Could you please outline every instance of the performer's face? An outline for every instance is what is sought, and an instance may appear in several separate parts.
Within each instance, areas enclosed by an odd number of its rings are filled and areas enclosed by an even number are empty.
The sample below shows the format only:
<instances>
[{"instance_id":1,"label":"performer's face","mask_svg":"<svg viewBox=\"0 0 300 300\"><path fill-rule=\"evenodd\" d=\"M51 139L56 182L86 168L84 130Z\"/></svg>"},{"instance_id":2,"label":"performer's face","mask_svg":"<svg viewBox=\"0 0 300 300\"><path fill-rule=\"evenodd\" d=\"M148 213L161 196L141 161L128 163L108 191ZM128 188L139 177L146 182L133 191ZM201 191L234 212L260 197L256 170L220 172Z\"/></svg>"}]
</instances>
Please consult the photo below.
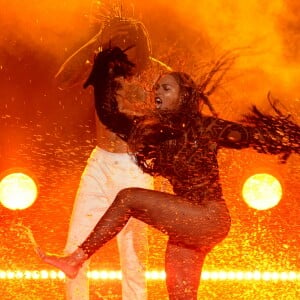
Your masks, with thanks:
<instances>
[{"instance_id":1,"label":"performer's face","mask_svg":"<svg viewBox=\"0 0 300 300\"><path fill-rule=\"evenodd\" d=\"M167 111L168 110L178 110L180 106L180 89L179 85L173 76L169 74L165 74L167 75L162 75L158 80L154 86L154 97L156 109L161 110Z\"/></svg>"}]
</instances>

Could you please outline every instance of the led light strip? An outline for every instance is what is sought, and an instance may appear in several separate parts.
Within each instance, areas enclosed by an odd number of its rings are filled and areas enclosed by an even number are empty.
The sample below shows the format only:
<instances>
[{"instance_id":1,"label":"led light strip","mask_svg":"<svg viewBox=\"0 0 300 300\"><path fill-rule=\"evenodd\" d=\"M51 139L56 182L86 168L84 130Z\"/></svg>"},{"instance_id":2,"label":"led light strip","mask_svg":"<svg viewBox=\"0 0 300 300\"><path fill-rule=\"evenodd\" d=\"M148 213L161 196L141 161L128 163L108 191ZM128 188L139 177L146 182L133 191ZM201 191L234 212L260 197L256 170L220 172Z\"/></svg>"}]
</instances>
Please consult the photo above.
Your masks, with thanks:
<instances>
[{"instance_id":1,"label":"led light strip","mask_svg":"<svg viewBox=\"0 0 300 300\"><path fill-rule=\"evenodd\" d=\"M203 271L200 279L205 280L219 281L232 280L241 281L245 280L252 281L250 280L261 281L300 281L300 272L286 271L287 272L249 271ZM42 280L52 279L63 280L65 279L65 275L62 271L46 270L22 271L0 270L0 280L14 280L19 279ZM88 277L92 280L122 280L122 275L121 271L106 271L94 270L88 272ZM164 271L149 271L144 273L148 280L164 280L166 276Z\"/></svg>"}]
</instances>

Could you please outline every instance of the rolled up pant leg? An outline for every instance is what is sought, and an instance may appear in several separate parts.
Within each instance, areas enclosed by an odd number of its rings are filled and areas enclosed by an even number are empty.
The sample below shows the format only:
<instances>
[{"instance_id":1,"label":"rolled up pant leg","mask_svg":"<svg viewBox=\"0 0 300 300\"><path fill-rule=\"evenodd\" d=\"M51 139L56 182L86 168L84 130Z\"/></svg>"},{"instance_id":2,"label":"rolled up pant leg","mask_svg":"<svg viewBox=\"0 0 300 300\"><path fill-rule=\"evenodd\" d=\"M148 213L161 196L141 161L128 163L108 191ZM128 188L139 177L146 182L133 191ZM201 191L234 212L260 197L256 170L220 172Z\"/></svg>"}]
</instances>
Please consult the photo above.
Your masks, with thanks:
<instances>
[{"instance_id":1,"label":"rolled up pant leg","mask_svg":"<svg viewBox=\"0 0 300 300\"><path fill-rule=\"evenodd\" d=\"M68 237L64 252L68 254L72 252L82 243L92 230L99 219L108 208L110 203L102 187L106 185L107 180L105 175L101 169L101 162L99 148L95 148L91 154L81 178L79 186L74 203L71 219L69 226ZM67 300L89 300L89 282L87 275L89 261L87 261L80 270L76 278L66 280L66 296Z\"/></svg>"},{"instance_id":2,"label":"rolled up pant leg","mask_svg":"<svg viewBox=\"0 0 300 300\"><path fill-rule=\"evenodd\" d=\"M82 175L81 180L74 204L69 230L68 238L65 250L66 254L72 252L80 245L93 229L99 219L105 212L120 190L129 187L134 187L153 188L153 179L148 175L144 174L127 154L118 154L107 152L96 147L91 154L86 167ZM117 237L122 272L123 276L122 283L122 295L124 300L143 300L147 299L146 281L144 274L147 263L147 253L148 249L147 238L147 225L137 220L132 219ZM68 279L66 283L67 300L89 300L89 286L86 274L88 269L88 262L86 262L75 279Z\"/></svg>"},{"instance_id":3,"label":"rolled up pant leg","mask_svg":"<svg viewBox=\"0 0 300 300\"><path fill-rule=\"evenodd\" d=\"M127 300L147 300L147 285L145 276L145 272L147 268L148 256L148 249L147 226L142 222L135 219L131 219L123 230L118 234L117 238L120 257L120 263L122 271L122 299Z\"/></svg>"}]
</instances>

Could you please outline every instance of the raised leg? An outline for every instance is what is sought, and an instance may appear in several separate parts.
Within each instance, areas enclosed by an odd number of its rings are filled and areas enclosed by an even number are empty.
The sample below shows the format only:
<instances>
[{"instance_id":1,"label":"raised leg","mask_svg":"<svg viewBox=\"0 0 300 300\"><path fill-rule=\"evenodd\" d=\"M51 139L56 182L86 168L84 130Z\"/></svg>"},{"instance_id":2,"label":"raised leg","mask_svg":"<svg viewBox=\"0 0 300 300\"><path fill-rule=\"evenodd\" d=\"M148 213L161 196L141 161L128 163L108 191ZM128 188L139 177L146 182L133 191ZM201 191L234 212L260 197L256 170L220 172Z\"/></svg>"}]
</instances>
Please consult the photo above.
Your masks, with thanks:
<instances>
[{"instance_id":1,"label":"raised leg","mask_svg":"<svg viewBox=\"0 0 300 300\"><path fill-rule=\"evenodd\" d=\"M212 247L222 240L227 235L230 225L230 219L227 208L224 202L208 201L202 205L198 205L192 204L180 197L165 193L138 188L128 188L119 192L115 200L97 224L93 231L85 241L70 257L64 258L47 257L47 262L61 268L67 275L76 273L76 267L80 268L81 264L107 242L117 235L126 224L131 217L138 219L169 235L171 243L184 248L195 249L190 252L186 250L188 254L187 266L191 265L191 261L199 259L200 263L196 269L194 277L201 273L199 271L203 262L204 257L196 253L205 247ZM191 293L194 292L195 288L191 288ZM171 258L172 251L170 250L169 256ZM197 282L193 278L191 282ZM172 284L173 287L177 285Z\"/></svg>"},{"instance_id":2,"label":"raised leg","mask_svg":"<svg viewBox=\"0 0 300 300\"><path fill-rule=\"evenodd\" d=\"M169 235L170 239L176 244L196 249L200 247L213 245L219 242L227 235L230 225L230 219L226 205L222 202L208 201L202 205L196 205L189 202L184 198L174 195L161 192L137 188L128 188L119 192L115 200L97 224L88 238L80 247L88 256L90 256L118 233L126 224L131 217L138 219Z\"/></svg>"}]
</instances>

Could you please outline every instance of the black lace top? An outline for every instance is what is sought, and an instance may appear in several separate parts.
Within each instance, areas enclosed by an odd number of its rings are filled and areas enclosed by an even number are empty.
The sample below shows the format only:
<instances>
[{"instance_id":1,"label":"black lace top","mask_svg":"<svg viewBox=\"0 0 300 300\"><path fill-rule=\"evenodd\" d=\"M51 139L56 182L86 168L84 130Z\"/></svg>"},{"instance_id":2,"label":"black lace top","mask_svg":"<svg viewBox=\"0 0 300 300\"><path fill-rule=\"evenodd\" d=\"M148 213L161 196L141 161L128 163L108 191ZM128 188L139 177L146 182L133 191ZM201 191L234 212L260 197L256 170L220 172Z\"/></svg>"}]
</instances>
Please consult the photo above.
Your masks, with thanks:
<instances>
[{"instance_id":1,"label":"black lace top","mask_svg":"<svg viewBox=\"0 0 300 300\"><path fill-rule=\"evenodd\" d=\"M102 68L97 74L97 80L91 83L94 87L96 109L99 118L108 128L116 133L128 143L131 150L134 154L140 167L146 172L153 175L160 175L166 177L172 185L174 192L187 198L192 202L199 203L205 198L213 200L222 200L222 191L219 179L217 152L222 147L237 149L251 147L260 152L274 154L282 154L287 158L293 151L299 153L300 135L299 126L289 121L275 117L263 115L254 106L251 113L244 119L245 123L241 124L209 116L204 116L198 113L191 115L180 113L155 113L150 116L136 117L125 114L119 111L116 95L122 87L119 82L115 80L116 76L104 71L102 62Z\"/></svg>"}]
</instances>

